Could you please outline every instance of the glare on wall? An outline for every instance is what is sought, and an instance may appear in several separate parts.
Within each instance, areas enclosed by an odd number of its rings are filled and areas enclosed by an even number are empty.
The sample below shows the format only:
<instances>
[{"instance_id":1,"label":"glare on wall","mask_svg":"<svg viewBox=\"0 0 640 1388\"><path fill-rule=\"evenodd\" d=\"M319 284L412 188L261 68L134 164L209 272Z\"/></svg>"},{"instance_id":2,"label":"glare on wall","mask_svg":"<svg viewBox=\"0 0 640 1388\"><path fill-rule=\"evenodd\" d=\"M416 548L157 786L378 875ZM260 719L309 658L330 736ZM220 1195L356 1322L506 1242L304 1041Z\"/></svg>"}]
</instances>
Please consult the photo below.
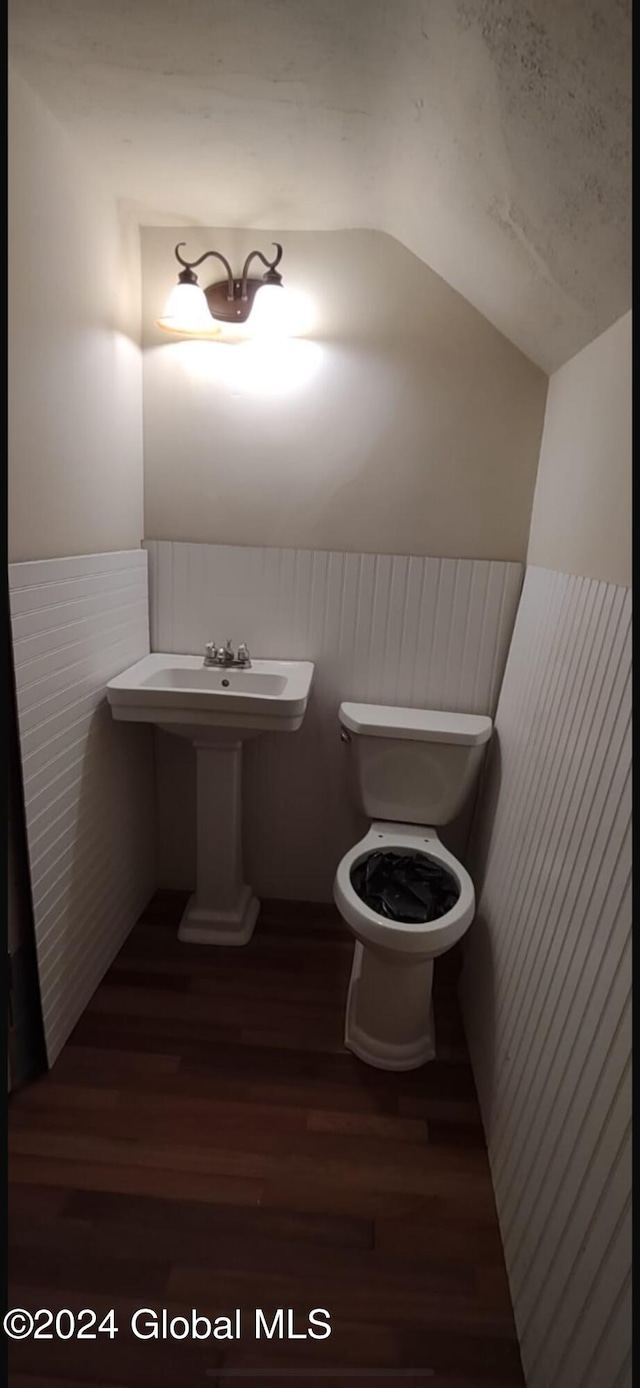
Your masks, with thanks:
<instances>
[{"instance_id":1,"label":"glare on wall","mask_svg":"<svg viewBox=\"0 0 640 1388\"><path fill-rule=\"evenodd\" d=\"M319 369L322 358L322 349L318 343L298 338L258 338L232 343L185 340L160 349L172 354L180 368L191 377L217 384L227 389L233 394L273 397L290 395L307 387Z\"/></svg>"}]
</instances>

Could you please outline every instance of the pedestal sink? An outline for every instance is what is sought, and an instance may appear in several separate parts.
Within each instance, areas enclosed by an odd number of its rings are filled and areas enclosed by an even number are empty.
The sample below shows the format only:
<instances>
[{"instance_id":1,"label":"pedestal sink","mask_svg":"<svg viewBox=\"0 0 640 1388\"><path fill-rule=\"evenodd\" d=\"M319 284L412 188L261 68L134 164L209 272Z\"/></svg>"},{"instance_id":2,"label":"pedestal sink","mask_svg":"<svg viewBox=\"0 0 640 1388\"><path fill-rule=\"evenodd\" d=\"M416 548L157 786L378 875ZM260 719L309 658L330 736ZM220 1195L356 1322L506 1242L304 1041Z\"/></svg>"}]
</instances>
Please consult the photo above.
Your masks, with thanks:
<instances>
[{"instance_id":1,"label":"pedestal sink","mask_svg":"<svg viewBox=\"0 0 640 1388\"><path fill-rule=\"evenodd\" d=\"M179 928L179 937L186 941L224 945L245 945L252 935L260 904L243 878L241 837L242 821L241 776L242 742L266 731L294 731L302 725L314 669L313 663L255 659L249 669L205 667L201 657L152 653L107 683L107 696L114 719L155 723L165 731L191 740L197 753L197 888L189 900Z\"/></svg>"}]
</instances>

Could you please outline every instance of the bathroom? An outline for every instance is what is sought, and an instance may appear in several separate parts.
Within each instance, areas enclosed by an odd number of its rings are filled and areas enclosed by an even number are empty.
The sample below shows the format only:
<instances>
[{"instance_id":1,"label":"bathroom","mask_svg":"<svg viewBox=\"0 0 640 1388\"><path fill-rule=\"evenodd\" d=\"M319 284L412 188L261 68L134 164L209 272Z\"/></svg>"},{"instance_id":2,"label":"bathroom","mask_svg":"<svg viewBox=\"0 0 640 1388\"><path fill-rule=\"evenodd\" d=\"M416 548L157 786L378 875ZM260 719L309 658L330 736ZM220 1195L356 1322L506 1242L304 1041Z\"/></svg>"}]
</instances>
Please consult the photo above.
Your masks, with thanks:
<instances>
[{"instance_id":1,"label":"bathroom","mask_svg":"<svg viewBox=\"0 0 640 1388\"><path fill-rule=\"evenodd\" d=\"M9 248L9 1301L28 1317L51 1312L51 1339L8 1328L10 1380L17 1387L198 1382L412 1379L438 1387L621 1388L630 1383L630 528L629 19L627 5L471 4L195 0L124 6L67 0L19 0L10 5ZM456 900L425 926L385 918L356 892L353 871L383 843L384 852L442 867ZM185 260L203 290L222 284L202 331L165 330ZM137 1333L145 1307L159 1318L208 1317L215 1329ZM229 298L225 267L249 282L250 302ZM288 311L274 332L261 309L273 295ZM95 1314L96 1338L78 1338L82 1312Z\"/></svg>"}]
</instances>

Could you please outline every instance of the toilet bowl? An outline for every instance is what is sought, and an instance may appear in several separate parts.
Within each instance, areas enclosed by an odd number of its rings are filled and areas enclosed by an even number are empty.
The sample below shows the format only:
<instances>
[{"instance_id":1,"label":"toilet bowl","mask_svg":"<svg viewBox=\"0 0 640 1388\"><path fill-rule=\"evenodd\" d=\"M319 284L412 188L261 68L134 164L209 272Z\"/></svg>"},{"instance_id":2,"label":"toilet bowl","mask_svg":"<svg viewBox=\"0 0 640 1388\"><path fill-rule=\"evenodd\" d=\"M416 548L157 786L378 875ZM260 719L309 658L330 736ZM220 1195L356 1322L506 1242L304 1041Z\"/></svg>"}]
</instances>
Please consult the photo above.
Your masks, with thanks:
<instances>
[{"instance_id":1,"label":"toilet bowl","mask_svg":"<svg viewBox=\"0 0 640 1388\"><path fill-rule=\"evenodd\" d=\"M474 886L468 872L440 840L434 823L448 823L460 809L475 781L493 725L488 717L345 703L339 707L344 739L349 744L357 798L363 808L375 816L365 836L346 853L337 867L333 899L356 941L346 1006L345 1044L358 1058L377 1068L397 1071L417 1068L436 1056L432 1000L433 960L460 940L473 920L475 908ZM452 879L458 895L451 908L434 920L419 923L392 919L371 908L356 891L352 878L353 870L372 853L421 854L442 868Z\"/></svg>"},{"instance_id":2,"label":"toilet bowl","mask_svg":"<svg viewBox=\"0 0 640 1388\"><path fill-rule=\"evenodd\" d=\"M336 905L356 938L345 1020L345 1044L357 1057L377 1068L400 1070L418 1067L436 1056L431 996L434 959L458 941L469 927L475 911L475 895L472 880L460 862L445 848L434 829L416 825L373 822L365 836L340 860L333 889ZM352 869L372 852L420 853L443 866L454 879L460 893L452 909L434 921L423 923L393 921L372 910L356 892L351 879Z\"/></svg>"}]
</instances>

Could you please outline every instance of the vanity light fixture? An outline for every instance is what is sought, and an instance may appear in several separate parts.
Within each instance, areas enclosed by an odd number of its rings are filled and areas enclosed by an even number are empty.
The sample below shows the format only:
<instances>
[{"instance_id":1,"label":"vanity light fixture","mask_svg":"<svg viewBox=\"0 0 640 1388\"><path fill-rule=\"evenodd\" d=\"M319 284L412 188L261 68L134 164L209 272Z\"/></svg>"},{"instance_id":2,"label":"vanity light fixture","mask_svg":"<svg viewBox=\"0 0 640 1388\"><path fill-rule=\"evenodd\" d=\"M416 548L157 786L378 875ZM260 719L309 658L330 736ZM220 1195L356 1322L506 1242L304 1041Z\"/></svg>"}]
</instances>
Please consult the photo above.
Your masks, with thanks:
<instances>
[{"instance_id":1,"label":"vanity light fixture","mask_svg":"<svg viewBox=\"0 0 640 1388\"><path fill-rule=\"evenodd\" d=\"M181 241L175 248L175 256L182 268L163 315L155 322L163 330L188 336L215 337L221 333L220 323L245 323L250 316L256 295L260 289L271 294L282 289L282 278L277 269L283 253L280 243L274 243L276 254L270 262L258 249L250 252L245 261L240 277L236 278L226 257L216 250L209 250L193 261L186 260L179 252L187 244ZM195 268L209 257L219 260L225 268L226 279L218 281L203 289L199 286ZM262 278L249 276L250 265L256 257L267 267Z\"/></svg>"}]
</instances>

